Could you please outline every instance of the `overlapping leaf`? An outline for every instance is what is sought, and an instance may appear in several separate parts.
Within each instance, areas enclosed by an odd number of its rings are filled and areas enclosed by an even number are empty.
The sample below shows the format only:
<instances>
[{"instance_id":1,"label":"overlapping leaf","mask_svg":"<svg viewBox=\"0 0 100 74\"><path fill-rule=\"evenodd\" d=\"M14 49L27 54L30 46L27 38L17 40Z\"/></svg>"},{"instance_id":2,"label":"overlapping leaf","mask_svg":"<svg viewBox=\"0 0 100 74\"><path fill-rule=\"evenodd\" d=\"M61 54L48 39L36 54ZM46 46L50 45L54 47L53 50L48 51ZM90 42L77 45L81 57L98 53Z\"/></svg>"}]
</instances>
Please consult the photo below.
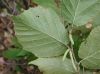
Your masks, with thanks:
<instances>
[{"instance_id":1,"label":"overlapping leaf","mask_svg":"<svg viewBox=\"0 0 100 74\"><path fill-rule=\"evenodd\" d=\"M55 3L54 4L54 0L33 0L33 2L35 2L39 4L40 5L45 6L48 7L46 6L53 7L54 7Z\"/></svg>"},{"instance_id":2,"label":"overlapping leaf","mask_svg":"<svg viewBox=\"0 0 100 74\"><path fill-rule=\"evenodd\" d=\"M31 64L35 64L35 65L39 66L40 70L44 73L42 74L75 74L75 72L72 65L71 61L68 59L67 59L64 61L62 61L62 57L58 57L54 58L40 58L36 60L31 62Z\"/></svg>"},{"instance_id":3,"label":"overlapping leaf","mask_svg":"<svg viewBox=\"0 0 100 74\"><path fill-rule=\"evenodd\" d=\"M99 44L100 40L100 26L99 26L94 29L93 30L90 34L86 41L87 42L83 42L80 47L79 53L79 57L83 59L81 62L84 67L92 69L100 69L100 42Z\"/></svg>"},{"instance_id":4,"label":"overlapping leaf","mask_svg":"<svg viewBox=\"0 0 100 74\"><path fill-rule=\"evenodd\" d=\"M59 9L60 5L60 0L33 0L33 2L35 2L40 5L45 7L49 7L55 9L57 9L57 6Z\"/></svg>"},{"instance_id":5,"label":"overlapping leaf","mask_svg":"<svg viewBox=\"0 0 100 74\"><path fill-rule=\"evenodd\" d=\"M64 16L68 22L78 26L84 25L85 24L92 18L97 14L99 9L97 8L100 8L100 0L62 0L62 12Z\"/></svg>"},{"instance_id":6,"label":"overlapping leaf","mask_svg":"<svg viewBox=\"0 0 100 74\"><path fill-rule=\"evenodd\" d=\"M66 49L66 46L68 42L67 38L67 34L63 24L61 23L59 18L55 12L51 9L46 9L42 7L38 6L40 7L33 8L35 9L32 8L26 11L20 15L16 17L14 17L14 18L16 33L17 36L19 41L23 47L23 49L24 49L33 53L37 56L40 57L48 57L57 56L63 54Z\"/></svg>"}]
</instances>

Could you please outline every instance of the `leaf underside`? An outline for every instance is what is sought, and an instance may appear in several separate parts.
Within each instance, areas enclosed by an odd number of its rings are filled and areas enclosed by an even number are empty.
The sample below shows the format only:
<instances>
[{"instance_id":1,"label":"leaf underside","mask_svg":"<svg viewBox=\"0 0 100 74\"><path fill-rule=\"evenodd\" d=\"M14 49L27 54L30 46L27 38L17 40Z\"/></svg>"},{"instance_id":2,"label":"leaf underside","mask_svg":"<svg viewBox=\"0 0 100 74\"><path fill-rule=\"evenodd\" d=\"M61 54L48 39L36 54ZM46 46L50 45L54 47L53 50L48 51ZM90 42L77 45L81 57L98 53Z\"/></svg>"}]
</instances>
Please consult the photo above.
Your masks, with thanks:
<instances>
[{"instance_id":1,"label":"leaf underside","mask_svg":"<svg viewBox=\"0 0 100 74\"><path fill-rule=\"evenodd\" d=\"M19 41L23 47L23 49L24 49L33 53L38 57L49 57L58 56L64 53L66 49L66 46L68 42L67 32L66 31L63 24L61 23L59 18L57 14L51 9L47 9L39 6L35 8L32 8L26 11L20 15L16 17L14 17L14 21L16 25L15 26L16 34L18 38Z\"/></svg>"},{"instance_id":2,"label":"leaf underside","mask_svg":"<svg viewBox=\"0 0 100 74\"><path fill-rule=\"evenodd\" d=\"M100 0L62 0L62 14L68 22L74 25L79 26L83 25L90 21L95 15L96 17L96 13L97 15L99 10L97 9L100 8Z\"/></svg>"},{"instance_id":3,"label":"leaf underside","mask_svg":"<svg viewBox=\"0 0 100 74\"><path fill-rule=\"evenodd\" d=\"M84 67L91 69L100 69L100 42L99 44L100 38L100 26L99 26L95 28L94 28L88 37L86 41L87 42L83 42L80 47L79 52L79 57L83 59L83 61L81 62Z\"/></svg>"}]
</instances>

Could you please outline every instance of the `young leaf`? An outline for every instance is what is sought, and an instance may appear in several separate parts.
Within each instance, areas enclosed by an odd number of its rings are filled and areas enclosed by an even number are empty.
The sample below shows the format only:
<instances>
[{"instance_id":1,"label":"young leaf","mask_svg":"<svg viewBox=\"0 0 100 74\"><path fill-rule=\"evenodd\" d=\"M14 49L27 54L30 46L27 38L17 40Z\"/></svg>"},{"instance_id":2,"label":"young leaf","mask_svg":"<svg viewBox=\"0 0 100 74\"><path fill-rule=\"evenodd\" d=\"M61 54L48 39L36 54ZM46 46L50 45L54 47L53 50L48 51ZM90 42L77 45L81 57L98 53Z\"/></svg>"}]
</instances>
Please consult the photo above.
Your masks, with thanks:
<instances>
[{"instance_id":1,"label":"young leaf","mask_svg":"<svg viewBox=\"0 0 100 74\"><path fill-rule=\"evenodd\" d=\"M64 26L61 22L59 18L55 12L51 9L46 9L42 7L38 6L40 7L32 8L26 11L20 15L16 17L14 17L14 18L16 33L17 36L19 41L23 47L23 49L24 49L33 53L37 56L40 57L48 57L57 56L63 54L65 52L67 43L68 43L67 34L66 30L65 30Z\"/></svg>"},{"instance_id":2,"label":"young leaf","mask_svg":"<svg viewBox=\"0 0 100 74\"><path fill-rule=\"evenodd\" d=\"M62 13L68 22L75 25L80 26L85 24L98 13L98 8L100 8L100 0L62 0Z\"/></svg>"},{"instance_id":3,"label":"young leaf","mask_svg":"<svg viewBox=\"0 0 100 74\"><path fill-rule=\"evenodd\" d=\"M80 63L82 63L83 66L90 69L100 69L100 42L99 44L100 38L100 26L99 26L95 28L94 28L88 37L86 41L87 42L83 42L80 47L79 52L79 57L83 59L82 60Z\"/></svg>"}]
</instances>

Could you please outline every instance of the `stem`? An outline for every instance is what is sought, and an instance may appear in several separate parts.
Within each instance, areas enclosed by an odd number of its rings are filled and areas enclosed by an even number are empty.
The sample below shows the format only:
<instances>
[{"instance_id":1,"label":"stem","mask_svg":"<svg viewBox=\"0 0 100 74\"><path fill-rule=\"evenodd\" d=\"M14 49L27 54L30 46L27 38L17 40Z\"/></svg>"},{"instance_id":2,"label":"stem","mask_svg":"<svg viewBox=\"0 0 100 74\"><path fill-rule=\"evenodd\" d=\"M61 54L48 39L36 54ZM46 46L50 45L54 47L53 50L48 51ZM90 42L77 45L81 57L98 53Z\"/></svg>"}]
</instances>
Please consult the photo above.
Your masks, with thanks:
<instances>
[{"instance_id":1,"label":"stem","mask_svg":"<svg viewBox=\"0 0 100 74\"><path fill-rule=\"evenodd\" d=\"M70 30L69 33L69 38L71 42L72 45L74 45L74 41L72 35L72 30Z\"/></svg>"},{"instance_id":2,"label":"stem","mask_svg":"<svg viewBox=\"0 0 100 74\"><path fill-rule=\"evenodd\" d=\"M84 74L84 66L83 68L83 74Z\"/></svg>"},{"instance_id":3,"label":"stem","mask_svg":"<svg viewBox=\"0 0 100 74\"><path fill-rule=\"evenodd\" d=\"M69 28L69 38L71 43L70 47L73 54L73 55L75 62L77 62L75 56L73 49L74 41L72 35L72 26L70 30Z\"/></svg>"},{"instance_id":4,"label":"stem","mask_svg":"<svg viewBox=\"0 0 100 74\"><path fill-rule=\"evenodd\" d=\"M71 51L70 52L70 57L74 68L76 72L78 72L77 69L75 62L73 58L73 55Z\"/></svg>"},{"instance_id":5,"label":"stem","mask_svg":"<svg viewBox=\"0 0 100 74\"><path fill-rule=\"evenodd\" d=\"M74 41L72 35L72 26L69 30L69 38L71 43L70 46L70 57L74 68L77 73L78 74L80 74L80 68L78 64L77 63L77 59L76 61L75 55L73 49Z\"/></svg>"},{"instance_id":6,"label":"stem","mask_svg":"<svg viewBox=\"0 0 100 74\"><path fill-rule=\"evenodd\" d=\"M70 50L71 49L67 49L65 53L64 52L63 61L64 61L66 57Z\"/></svg>"}]
</instances>

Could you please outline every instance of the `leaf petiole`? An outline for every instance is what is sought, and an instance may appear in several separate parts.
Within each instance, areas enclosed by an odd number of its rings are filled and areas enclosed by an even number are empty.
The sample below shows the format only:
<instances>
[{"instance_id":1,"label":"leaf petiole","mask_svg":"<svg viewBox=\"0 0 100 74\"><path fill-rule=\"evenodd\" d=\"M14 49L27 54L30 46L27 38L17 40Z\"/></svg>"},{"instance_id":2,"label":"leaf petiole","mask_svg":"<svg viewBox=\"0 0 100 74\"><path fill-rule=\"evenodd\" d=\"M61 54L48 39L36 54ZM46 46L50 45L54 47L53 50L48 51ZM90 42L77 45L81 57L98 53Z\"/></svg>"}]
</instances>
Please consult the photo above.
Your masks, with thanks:
<instances>
[{"instance_id":1,"label":"leaf petiole","mask_svg":"<svg viewBox=\"0 0 100 74\"><path fill-rule=\"evenodd\" d=\"M68 54L70 50L71 49L67 49L65 53L64 52L63 61L67 58L66 57Z\"/></svg>"}]
</instances>

